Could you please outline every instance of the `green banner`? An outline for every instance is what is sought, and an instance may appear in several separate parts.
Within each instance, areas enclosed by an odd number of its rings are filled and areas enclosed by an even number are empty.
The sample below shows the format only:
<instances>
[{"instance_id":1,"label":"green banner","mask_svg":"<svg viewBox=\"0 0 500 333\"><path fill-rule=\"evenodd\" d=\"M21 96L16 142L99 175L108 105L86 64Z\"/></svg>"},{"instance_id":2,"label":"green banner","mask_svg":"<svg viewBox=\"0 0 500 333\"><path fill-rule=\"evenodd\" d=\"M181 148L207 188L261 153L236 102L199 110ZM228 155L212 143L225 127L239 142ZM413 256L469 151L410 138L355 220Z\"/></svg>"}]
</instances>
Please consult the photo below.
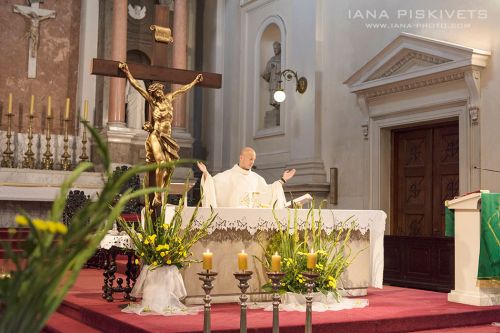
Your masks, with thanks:
<instances>
[{"instance_id":1,"label":"green banner","mask_svg":"<svg viewBox=\"0 0 500 333\"><path fill-rule=\"evenodd\" d=\"M480 252L478 270L478 279L500 279L500 215L499 211L500 207L500 193L481 193L481 223Z\"/></svg>"},{"instance_id":2,"label":"green banner","mask_svg":"<svg viewBox=\"0 0 500 333\"><path fill-rule=\"evenodd\" d=\"M445 206L445 236L454 237L455 233L455 225L454 210L452 210Z\"/></svg>"}]
</instances>

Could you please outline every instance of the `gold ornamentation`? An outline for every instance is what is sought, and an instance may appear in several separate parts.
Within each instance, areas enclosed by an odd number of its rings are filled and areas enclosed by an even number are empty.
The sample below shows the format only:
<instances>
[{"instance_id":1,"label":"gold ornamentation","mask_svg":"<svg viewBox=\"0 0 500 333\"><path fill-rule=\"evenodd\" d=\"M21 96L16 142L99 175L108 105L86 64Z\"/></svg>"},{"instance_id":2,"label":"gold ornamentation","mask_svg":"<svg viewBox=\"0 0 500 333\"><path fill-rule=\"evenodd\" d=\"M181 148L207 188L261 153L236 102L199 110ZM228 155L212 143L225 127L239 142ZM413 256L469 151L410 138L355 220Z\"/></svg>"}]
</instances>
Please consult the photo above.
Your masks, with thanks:
<instances>
[{"instance_id":1,"label":"gold ornamentation","mask_svg":"<svg viewBox=\"0 0 500 333\"><path fill-rule=\"evenodd\" d=\"M155 41L165 43L172 43L173 39L170 28L163 27L156 25L150 25L150 30L154 31L154 35Z\"/></svg>"},{"instance_id":2,"label":"gold ornamentation","mask_svg":"<svg viewBox=\"0 0 500 333\"><path fill-rule=\"evenodd\" d=\"M150 133L145 143L146 155L146 162L160 164L180 159L178 153L180 148L171 135L172 130L173 110L172 101L178 96L190 90L194 85L203 80L202 74L198 74L192 82L183 86L177 90L169 93L164 93L164 87L162 83L158 82L152 83L146 90L141 87L136 79L132 76L126 63L120 62L119 67L126 75L130 83L146 100L150 106L152 114L152 122L146 121L143 126L143 129ZM172 173L172 169L162 169L158 168L156 171L156 187L166 188ZM155 197L152 205L157 206L162 204L162 198L161 193L155 193Z\"/></svg>"}]
</instances>

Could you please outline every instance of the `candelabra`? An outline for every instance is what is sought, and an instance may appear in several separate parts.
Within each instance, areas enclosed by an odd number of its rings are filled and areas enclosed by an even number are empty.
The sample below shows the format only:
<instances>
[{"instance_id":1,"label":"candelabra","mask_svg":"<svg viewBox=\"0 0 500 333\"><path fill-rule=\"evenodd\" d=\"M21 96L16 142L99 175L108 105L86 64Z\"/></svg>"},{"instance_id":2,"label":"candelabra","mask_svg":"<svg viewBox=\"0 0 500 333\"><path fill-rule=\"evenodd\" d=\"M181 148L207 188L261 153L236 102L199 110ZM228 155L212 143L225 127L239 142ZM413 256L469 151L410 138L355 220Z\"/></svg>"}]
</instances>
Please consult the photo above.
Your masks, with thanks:
<instances>
[{"instance_id":1,"label":"candelabra","mask_svg":"<svg viewBox=\"0 0 500 333\"><path fill-rule=\"evenodd\" d=\"M266 272L270 280L271 278L271 286L273 290L272 302L273 306L273 326L272 333L279 333L279 306L281 302L281 298L279 292L281 281L285 275L285 273L281 272Z\"/></svg>"},{"instance_id":2,"label":"candelabra","mask_svg":"<svg viewBox=\"0 0 500 333\"><path fill-rule=\"evenodd\" d=\"M48 114L46 118L47 122L46 137L46 150L44 154L42 155L44 156L42 160L42 168L46 170L52 170L54 165L54 162L53 155L51 152L51 143L50 145L51 137L50 127L51 123L52 115Z\"/></svg>"},{"instance_id":3,"label":"candelabra","mask_svg":"<svg viewBox=\"0 0 500 333\"><path fill-rule=\"evenodd\" d=\"M13 114L10 111L7 115L8 119L8 125L6 137L7 137L6 148L3 153L3 155L1 163L0 162L1 167L13 168L13 152L11 149L11 136L12 138L11 126Z\"/></svg>"},{"instance_id":4,"label":"candelabra","mask_svg":"<svg viewBox=\"0 0 500 333\"><path fill-rule=\"evenodd\" d=\"M82 152L80 156L79 155L80 162L84 162L88 161L89 157L88 157L86 152L87 148L86 145L88 141L87 138L87 129L85 125L89 124L87 120L82 120L83 125L82 142Z\"/></svg>"},{"instance_id":5,"label":"candelabra","mask_svg":"<svg viewBox=\"0 0 500 333\"><path fill-rule=\"evenodd\" d=\"M203 333L210 333L211 329L211 321L210 317L211 305L211 298L210 293L213 288L212 283L217 275L218 273L208 270L198 273L200 279L203 283L202 287L205 293L204 302L204 324Z\"/></svg>"},{"instance_id":6,"label":"candelabra","mask_svg":"<svg viewBox=\"0 0 500 333\"><path fill-rule=\"evenodd\" d=\"M34 116L32 112L30 112L29 117L28 139L28 148L24 155L26 155L25 156L22 163L22 167L25 168L33 169L35 168L35 164L34 153L32 150L33 138L33 120Z\"/></svg>"},{"instance_id":7,"label":"candelabra","mask_svg":"<svg viewBox=\"0 0 500 333\"><path fill-rule=\"evenodd\" d=\"M315 282L319 275L319 274L315 273L311 271L310 271L302 273L306 280L305 284L307 292L306 297L305 295L306 301L306 316L305 333L312 333L312 297L313 299L312 293L315 286Z\"/></svg>"},{"instance_id":8,"label":"candelabra","mask_svg":"<svg viewBox=\"0 0 500 333\"><path fill-rule=\"evenodd\" d=\"M66 171L71 170L72 165L70 157L71 157L68 151L69 144L67 143L69 142L68 135L68 126L69 118L65 116L64 121L64 136L63 153L61 156L61 160L60 165L61 163L61 169Z\"/></svg>"},{"instance_id":9,"label":"candelabra","mask_svg":"<svg viewBox=\"0 0 500 333\"><path fill-rule=\"evenodd\" d=\"M247 333L247 313L246 315L247 306L246 302L248 298L246 291L249 287L248 281L250 280L253 273L252 271L243 271L234 273L235 278L240 281L239 282L238 286L241 292L240 298L240 333Z\"/></svg>"}]
</instances>

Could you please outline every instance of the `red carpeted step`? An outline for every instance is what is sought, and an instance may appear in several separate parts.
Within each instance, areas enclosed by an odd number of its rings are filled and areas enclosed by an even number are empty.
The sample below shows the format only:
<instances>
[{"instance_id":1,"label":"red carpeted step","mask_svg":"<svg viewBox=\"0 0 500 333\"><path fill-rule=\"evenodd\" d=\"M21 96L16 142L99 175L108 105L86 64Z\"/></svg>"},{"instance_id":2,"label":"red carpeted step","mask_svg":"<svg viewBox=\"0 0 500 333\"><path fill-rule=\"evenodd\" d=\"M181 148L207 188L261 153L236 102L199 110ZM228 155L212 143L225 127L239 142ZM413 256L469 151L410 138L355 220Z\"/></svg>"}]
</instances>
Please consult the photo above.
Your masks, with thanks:
<instances>
[{"instance_id":1,"label":"red carpeted step","mask_svg":"<svg viewBox=\"0 0 500 333\"><path fill-rule=\"evenodd\" d=\"M480 326L472 326L458 327L441 329L433 330L418 331L410 332L411 333L500 333L500 326L486 325L482 325Z\"/></svg>"},{"instance_id":2,"label":"red carpeted step","mask_svg":"<svg viewBox=\"0 0 500 333\"><path fill-rule=\"evenodd\" d=\"M67 333L71 332L86 333L99 333L103 331L95 329L79 321L73 319L58 312L55 312L48 321L45 326L41 333Z\"/></svg>"}]
</instances>

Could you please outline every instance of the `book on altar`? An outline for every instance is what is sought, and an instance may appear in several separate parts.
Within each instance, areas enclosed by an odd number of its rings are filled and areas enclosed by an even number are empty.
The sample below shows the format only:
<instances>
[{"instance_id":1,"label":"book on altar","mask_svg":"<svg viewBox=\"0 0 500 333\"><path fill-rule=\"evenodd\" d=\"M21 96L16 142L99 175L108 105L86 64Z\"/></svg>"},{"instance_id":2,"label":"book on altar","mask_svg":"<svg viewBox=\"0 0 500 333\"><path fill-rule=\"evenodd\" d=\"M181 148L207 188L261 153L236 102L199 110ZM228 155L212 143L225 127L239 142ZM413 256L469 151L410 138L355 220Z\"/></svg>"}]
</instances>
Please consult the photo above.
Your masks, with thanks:
<instances>
[{"instance_id":1,"label":"book on altar","mask_svg":"<svg viewBox=\"0 0 500 333\"><path fill-rule=\"evenodd\" d=\"M312 196L308 193L307 193L303 195L290 201L287 201L285 205L285 207L292 207L292 203L294 203L300 206L300 207L309 203L312 202Z\"/></svg>"}]
</instances>

